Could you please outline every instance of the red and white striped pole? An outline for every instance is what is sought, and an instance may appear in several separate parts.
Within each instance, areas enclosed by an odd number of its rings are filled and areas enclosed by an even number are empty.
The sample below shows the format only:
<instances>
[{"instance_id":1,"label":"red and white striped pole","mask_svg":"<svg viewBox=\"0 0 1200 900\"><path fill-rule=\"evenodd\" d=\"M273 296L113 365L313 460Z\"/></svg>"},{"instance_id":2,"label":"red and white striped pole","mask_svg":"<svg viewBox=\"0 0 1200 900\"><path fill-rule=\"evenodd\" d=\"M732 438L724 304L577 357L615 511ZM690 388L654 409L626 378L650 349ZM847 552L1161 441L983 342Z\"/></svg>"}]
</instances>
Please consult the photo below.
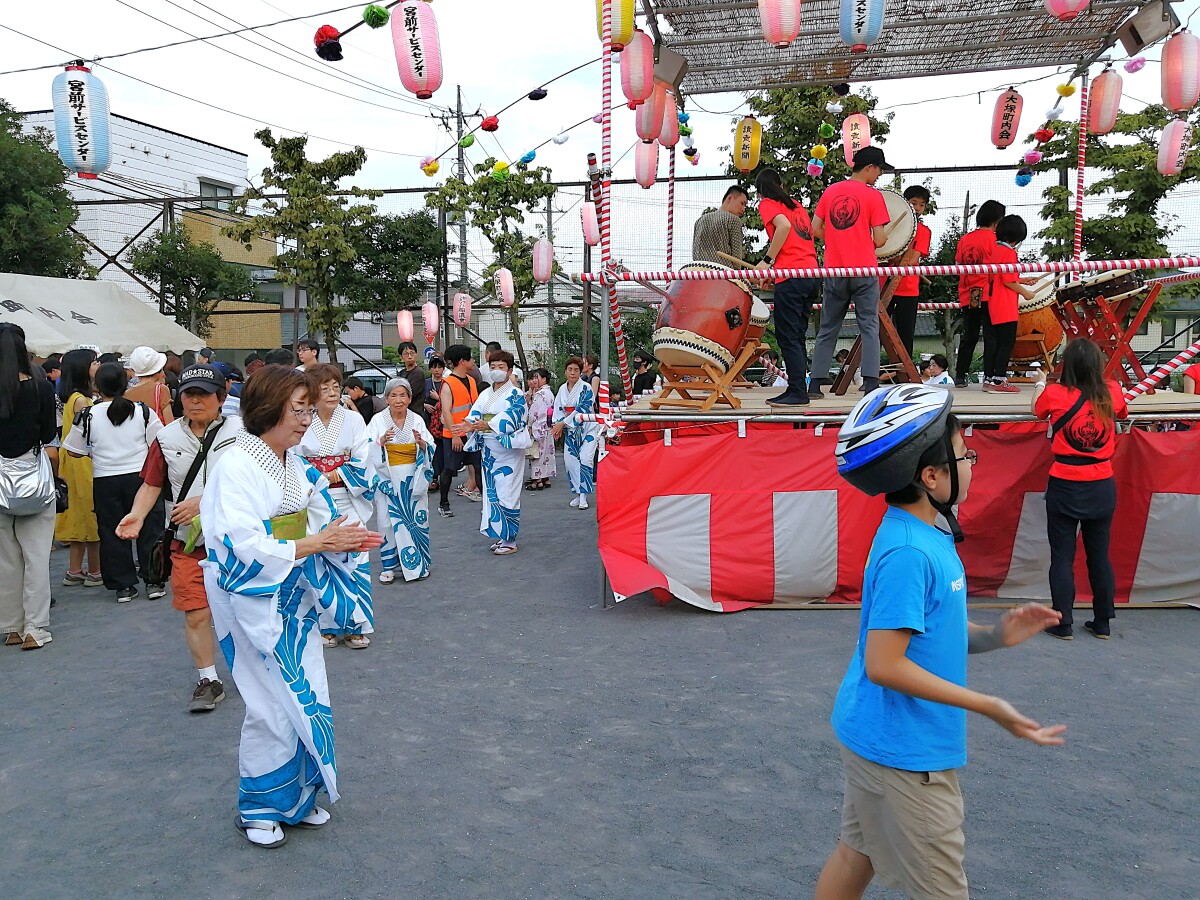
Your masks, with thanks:
<instances>
[{"instance_id":1,"label":"red and white striped pole","mask_svg":"<svg viewBox=\"0 0 1200 900\"><path fill-rule=\"evenodd\" d=\"M667 217L666 269L673 269L674 216L675 212L676 166L676 146L670 146L669 151L669 171Z\"/></svg>"},{"instance_id":2,"label":"red and white striped pole","mask_svg":"<svg viewBox=\"0 0 1200 900\"><path fill-rule=\"evenodd\" d=\"M1126 390L1124 395L1126 400L1132 400L1144 393L1156 387L1159 382L1172 374L1200 353L1200 339L1171 360L1157 368L1138 384Z\"/></svg>"},{"instance_id":3,"label":"red and white striped pole","mask_svg":"<svg viewBox=\"0 0 1200 900\"><path fill-rule=\"evenodd\" d=\"M1083 72L1080 96L1080 113L1077 156L1077 178L1074 226L1073 259L1078 261L1082 258L1083 236L1083 206L1085 187L1086 157L1086 141L1088 129L1088 89L1089 85L1087 72Z\"/></svg>"},{"instance_id":4,"label":"red and white striped pole","mask_svg":"<svg viewBox=\"0 0 1200 900\"><path fill-rule=\"evenodd\" d=\"M1200 272L1186 272L1174 275L1154 278L1146 280L1146 286L1151 286L1158 285L1165 286L1173 284L1194 282L1200 280Z\"/></svg>"},{"instance_id":5,"label":"red and white striped pole","mask_svg":"<svg viewBox=\"0 0 1200 900\"><path fill-rule=\"evenodd\" d=\"M764 354L760 359L760 360L768 372L778 378L782 378L786 381L788 380L788 376L784 373Z\"/></svg>"}]
</instances>

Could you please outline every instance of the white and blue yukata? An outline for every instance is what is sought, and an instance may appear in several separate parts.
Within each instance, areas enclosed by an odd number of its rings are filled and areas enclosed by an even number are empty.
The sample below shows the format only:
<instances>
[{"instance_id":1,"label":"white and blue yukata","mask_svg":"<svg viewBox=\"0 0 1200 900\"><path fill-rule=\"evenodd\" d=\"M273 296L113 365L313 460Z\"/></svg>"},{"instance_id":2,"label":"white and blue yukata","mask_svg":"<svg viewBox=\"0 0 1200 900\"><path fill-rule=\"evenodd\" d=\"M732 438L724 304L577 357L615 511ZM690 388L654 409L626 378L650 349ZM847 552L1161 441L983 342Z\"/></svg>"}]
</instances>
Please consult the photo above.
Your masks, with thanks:
<instances>
[{"instance_id":1,"label":"white and blue yukata","mask_svg":"<svg viewBox=\"0 0 1200 900\"><path fill-rule=\"evenodd\" d=\"M425 578L431 571L431 552L429 521L428 489L433 477L433 458L436 442L421 417L408 408L402 425L395 422L389 408L374 415L366 430L372 468L378 480L376 499L379 529L384 534L384 543L380 550L382 566L385 571L399 570L406 582ZM424 441L424 448L415 442L418 436Z\"/></svg>"},{"instance_id":2,"label":"white and blue yukata","mask_svg":"<svg viewBox=\"0 0 1200 900\"><path fill-rule=\"evenodd\" d=\"M327 426L316 414L296 450L310 464L326 475L336 470L341 478L341 485L331 485L328 489L337 509L337 516L346 516L348 525L356 522L369 527L373 510L372 499L375 495L376 475L369 467L369 443L365 423L360 415L339 406L334 409ZM371 593L369 553L353 554L353 563L359 568L365 593L357 599L365 622L339 626L328 611L322 612L320 626L322 634L343 635L358 635L374 633L373 599Z\"/></svg>"},{"instance_id":3,"label":"white and blue yukata","mask_svg":"<svg viewBox=\"0 0 1200 900\"><path fill-rule=\"evenodd\" d=\"M582 423L576 416L594 414L596 410L596 399L591 387L581 377L573 387L564 382L560 387L555 397L553 424L564 423L565 465L567 471L571 492L581 497L594 493L595 463L600 442L601 426L597 423Z\"/></svg>"},{"instance_id":4,"label":"white and blue yukata","mask_svg":"<svg viewBox=\"0 0 1200 900\"><path fill-rule=\"evenodd\" d=\"M296 560L296 541L277 538L275 529L285 527L280 517L290 516L298 535L320 533L337 514L324 477L291 449L284 463L262 439L242 431L214 466L201 499L201 519L208 558L201 565L218 642L246 707L239 752L239 813L244 821L263 820L294 824L314 810L317 792L324 787L332 802L338 799L332 715L318 618L326 608L343 628L366 623L357 601L367 590L352 554L318 553ZM297 526L295 518L308 517Z\"/></svg>"},{"instance_id":5,"label":"white and blue yukata","mask_svg":"<svg viewBox=\"0 0 1200 900\"><path fill-rule=\"evenodd\" d=\"M525 451L532 443L527 427L525 394L510 381L498 387L489 387L480 394L465 419L469 423L484 421L489 425L487 432L473 432L464 449L482 451L483 503L480 532L507 547L514 546L520 524L520 506L526 462Z\"/></svg>"}]
</instances>

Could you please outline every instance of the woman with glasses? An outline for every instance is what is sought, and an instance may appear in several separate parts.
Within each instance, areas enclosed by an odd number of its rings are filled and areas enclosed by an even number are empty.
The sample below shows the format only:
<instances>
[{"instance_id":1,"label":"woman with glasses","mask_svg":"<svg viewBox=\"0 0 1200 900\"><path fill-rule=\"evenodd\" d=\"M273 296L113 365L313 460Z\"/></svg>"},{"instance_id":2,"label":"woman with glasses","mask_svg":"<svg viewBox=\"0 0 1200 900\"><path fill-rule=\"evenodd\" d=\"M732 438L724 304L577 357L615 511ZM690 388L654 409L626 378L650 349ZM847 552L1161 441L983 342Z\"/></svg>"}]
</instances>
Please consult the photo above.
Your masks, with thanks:
<instances>
[{"instance_id":1,"label":"woman with glasses","mask_svg":"<svg viewBox=\"0 0 1200 900\"><path fill-rule=\"evenodd\" d=\"M338 514L325 477L295 451L311 425L318 388L303 371L267 365L248 382L240 400L244 429L213 468L201 500L200 517L207 554L204 579L218 640L246 708L239 752L240 784L236 825L253 845L270 848L286 842L283 825L317 828L329 821L329 812L316 806L316 792L325 788L332 803L338 799L332 716L319 625L322 610L328 611L343 630L367 624L358 600L366 593L356 556L380 545L380 536Z\"/></svg>"},{"instance_id":2,"label":"woman with glasses","mask_svg":"<svg viewBox=\"0 0 1200 900\"><path fill-rule=\"evenodd\" d=\"M384 394L388 409L376 414L367 428L374 468L379 480L376 502L380 527L387 523L381 555L383 569L379 581L384 584L392 584L398 571L407 583L428 577L431 565L428 494L433 472L434 439L420 415L412 410L412 386L407 378L399 377L387 381Z\"/></svg>"},{"instance_id":3,"label":"woman with glasses","mask_svg":"<svg viewBox=\"0 0 1200 900\"><path fill-rule=\"evenodd\" d=\"M325 476L339 516L346 516L348 521L365 524L370 521L375 474L368 471L369 445L365 423L361 415L347 410L342 403L342 373L336 366L318 363L306 371L320 387L314 416L296 452ZM370 589L369 555L364 553L355 560L360 576L358 582L367 589L357 600L367 622L340 627L329 612L322 613L320 625L325 648L336 647L341 638L351 649L364 649L371 643L367 635L373 632L373 604Z\"/></svg>"}]
</instances>

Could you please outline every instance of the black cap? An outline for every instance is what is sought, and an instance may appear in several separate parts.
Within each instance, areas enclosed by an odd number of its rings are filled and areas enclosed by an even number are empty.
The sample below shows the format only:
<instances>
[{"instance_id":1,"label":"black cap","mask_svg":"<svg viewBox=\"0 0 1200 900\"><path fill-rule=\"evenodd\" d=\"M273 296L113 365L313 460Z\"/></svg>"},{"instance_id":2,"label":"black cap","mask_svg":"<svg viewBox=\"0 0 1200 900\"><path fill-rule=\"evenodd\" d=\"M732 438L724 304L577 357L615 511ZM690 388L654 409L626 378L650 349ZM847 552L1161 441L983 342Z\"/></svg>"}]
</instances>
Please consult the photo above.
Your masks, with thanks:
<instances>
[{"instance_id":1,"label":"black cap","mask_svg":"<svg viewBox=\"0 0 1200 900\"><path fill-rule=\"evenodd\" d=\"M869 165L877 165L883 172L895 171L894 167L887 163L883 152L880 148L873 146L860 148L855 154L853 164L853 170L858 171Z\"/></svg>"},{"instance_id":2,"label":"black cap","mask_svg":"<svg viewBox=\"0 0 1200 900\"><path fill-rule=\"evenodd\" d=\"M190 389L197 389L210 393L216 393L225 389L226 385L226 378L217 369L209 365L193 365L184 370L179 377L180 382L178 391L181 393Z\"/></svg>"},{"instance_id":3,"label":"black cap","mask_svg":"<svg viewBox=\"0 0 1200 900\"><path fill-rule=\"evenodd\" d=\"M198 356L203 356L210 359L215 355L215 351L208 347L202 347L197 353Z\"/></svg>"},{"instance_id":4,"label":"black cap","mask_svg":"<svg viewBox=\"0 0 1200 900\"><path fill-rule=\"evenodd\" d=\"M431 369L436 366L446 367L445 360L441 357L435 355L429 358L428 365Z\"/></svg>"}]
</instances>

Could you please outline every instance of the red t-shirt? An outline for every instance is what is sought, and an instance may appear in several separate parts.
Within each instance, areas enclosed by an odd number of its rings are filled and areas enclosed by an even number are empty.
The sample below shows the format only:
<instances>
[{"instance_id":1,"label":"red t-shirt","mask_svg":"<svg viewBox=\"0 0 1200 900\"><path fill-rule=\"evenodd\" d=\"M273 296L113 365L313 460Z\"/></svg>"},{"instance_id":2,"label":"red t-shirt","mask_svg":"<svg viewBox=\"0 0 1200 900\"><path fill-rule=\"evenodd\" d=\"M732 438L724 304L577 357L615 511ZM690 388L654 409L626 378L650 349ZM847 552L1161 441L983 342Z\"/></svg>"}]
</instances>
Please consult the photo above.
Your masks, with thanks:
<instances>
[{"instance_id":1,"label":"red t-shirt","mask_svg":"<svg viewBox=\"0 0 1200 900\"><path fill-rule=\"evenodd\" d=\"M931 230L919 221L916 226L916 232L913 247L919 255L918 264L929 256L931 248ZM920 293L920 276L903 276L900 280L894 296L903 297L918 297Z\"/></svg>"},{"instance_id":2,"label":"red t-shirt","mask_svg":"<svg viewBox=\"0 0 1200 900\"><path fill-rule=\"evenodd\" d=\"M152 440L149 444L147 455L140 473L141 480L149 486L162 489L167 483L167 466L160 445L157 440Z\"/></svg>"},{"instance_id":3,"label":"red t-shirt","mask_svg":"<svg viewBox=\"0 0 1200 900\"><path fill-rule=\"evenodd\" d=\"M995 232L989 229L977 229L964 235L957 244L955 262L960 265L979 265L993 262L992 255L996 245ZM959 281L959 305L966 308L969 304L969 296L972 288L981 288L986 303L989 275L961 275Z\"/></svg>"},{"instance_id":4,"label":"red t-shirt","mask_svg":"<svg viewBox=\"0 0 1200 900\"><path fill-rule=\"evenodd\" d=\"M815 248L813 241L811 220L805 209L798 202L794 209L789 209L781 202L764 198L759 205L758 210L766 228L769 241L773 239L775 231L774 218L782 214L791 224L791 229L773 265L778 268L815 268L818 264Z\"/></svg>"},{"instance_id":5,"label":"red t-shirt","mask_svg":"<svg viewBox=\"0 0 1200 900\"><path fill-rule=\"evenodd\" d=\"M989 288L985 295L992 324L1003 324L1017 321L1018 315L1019 296L1009 285L1020 281L1021 276L1016 273L999 273L990 276L991 280ZM1019 262L1016 250L1005 244L997 242L992 254L991 262L999 264Z\"/></svg>"},{"instance_id":6,"label":"red t-shirt","mask_svg":"<svg viewBox=\"0 0 1200 900\"><path fill-rule=\"evenodd\" d=\"M1115 445L1115 431L1113 421L1104 422L1094 414L1090 403L1086 402L1055 435L1052 442L1052 451L1057 459L1048 472L1051 476L1072 481L1096 481L1113 477L1111 461ZM1035 415L1054 423L1078 401L1080 390L1052 383L1042 391L1036 402ZM1115 382L1109 382L1108 386L1112 396L1114 416L1119 419L1128 416L1128 409L1120 386ZM1074 465L1057 461L1061 458L1085 460L1083 464Z\"/></svg>"},{"instance_id":7,"label":"red t-shirt","mask_svg":"<svg viewBox=\"0 0 1200 900\"><path fill-rule=\"evenodd\" d=\"M1200 393L1200 363L1189 366L1182 374L1187 377L1191 377L1197 386L1197 392Z\"/></svg>"},{"instance_id":8,"label":"red t-shirt","mask_svg":"<svg viewBox=\"0 0 1200 900\"><path fill-rule=\"evenodd\" d=\"M883 196L876 188L859 181L849 179L830 186L822 195L815 210L815 215L825 223L825 267L856 267L875 266L879 263L871 230L875 227L888 225L890 218Z\"/></svg>"}]
</instances>

